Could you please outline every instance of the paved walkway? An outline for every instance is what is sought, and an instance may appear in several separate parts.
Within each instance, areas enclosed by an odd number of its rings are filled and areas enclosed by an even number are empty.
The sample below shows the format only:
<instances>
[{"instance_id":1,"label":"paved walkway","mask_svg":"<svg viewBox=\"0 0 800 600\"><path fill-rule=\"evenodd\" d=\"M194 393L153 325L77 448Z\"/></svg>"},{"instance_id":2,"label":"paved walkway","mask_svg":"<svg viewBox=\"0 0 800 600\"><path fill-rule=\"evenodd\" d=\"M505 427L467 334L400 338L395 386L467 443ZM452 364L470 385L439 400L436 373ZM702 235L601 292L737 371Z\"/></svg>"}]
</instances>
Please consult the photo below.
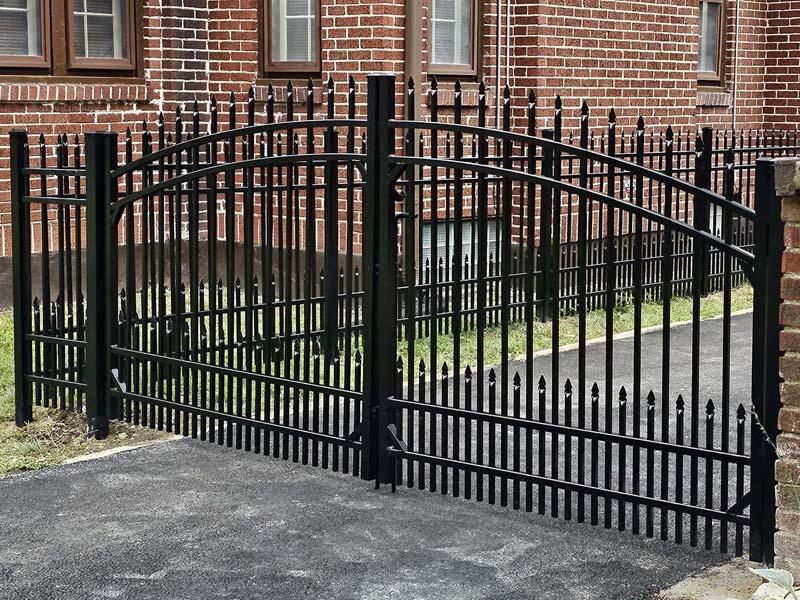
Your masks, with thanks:
<instances>
[{"instance_id":1,"label":"paved walkway","mask_svg":"<svg viewBox=\"0 0 800 600\"><path fill-rule=\"evenodd\" d=\"M337 598L414 599L540 598L635 599L667 587L707 565L726 560L720 555L630 535L412 490L374 491L370 483L346 476L186 440L159 444L109 457L0 480L0 598L27 600L110 598L158 600L221 598Z\"/></svg>"}]
</instances>

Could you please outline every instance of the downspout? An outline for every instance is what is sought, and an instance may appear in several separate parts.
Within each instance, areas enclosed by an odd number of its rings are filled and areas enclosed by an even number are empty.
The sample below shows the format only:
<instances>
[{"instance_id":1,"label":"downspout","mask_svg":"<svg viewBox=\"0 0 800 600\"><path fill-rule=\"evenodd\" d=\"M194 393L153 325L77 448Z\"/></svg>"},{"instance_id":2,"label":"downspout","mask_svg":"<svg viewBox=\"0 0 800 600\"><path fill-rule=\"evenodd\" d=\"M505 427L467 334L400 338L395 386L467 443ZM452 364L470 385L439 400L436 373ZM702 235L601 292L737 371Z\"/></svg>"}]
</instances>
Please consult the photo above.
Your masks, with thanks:
<instances>
[{"instance_id":1,"label":"downspout","mask_svg":"<svg viewBox=\"0 0 800 600\"><path fill-rule=\"evenodd\" d=\"M502 35L501 31L502 17L502 0L496 0L497 4L496 42L496 57L495 69L496 73L495 92L495 113L496 128L500 129L501 124L500 115L501 81L502 47Z\"/></svg>"},{"instance_id":2,"label":"downspout","mask_svg":"<svg viewBox=\"0 0 800 600\"><path fill-rule=\"evenodd\" d=\"M737 106L738 84L738 71L739 53L740 31L740 0L736 0L736 21L735 34L734 57L733 89L732 92L732 128L734 131L734 136L737 128Z\"/></svg>"},{"instance_id":3,"label":"downspout","mask_svg":"<svg viewBox=\"0 0 800 600\"><path fill-rule=\"evenodd\" d=\"M505 57L506 61L505 80L506 85L510 85L510 65L511 43L511 0L506 0L506 34Z\"/></svg>"},{"instance_id":4,"label":"downspout","mask_svg":"<svg viewBox=\"0 0 800 600\"><path fill-rule=\"evenodd\" d=\"M414 107L416 118L420 118L420 99L422 95L422 37L419 33L423 30L421 0L405 0L404 63L405 78L403 85L407 84L409 78L413 78L416 86L415 103Z\"/></svg>"}]
</instances>

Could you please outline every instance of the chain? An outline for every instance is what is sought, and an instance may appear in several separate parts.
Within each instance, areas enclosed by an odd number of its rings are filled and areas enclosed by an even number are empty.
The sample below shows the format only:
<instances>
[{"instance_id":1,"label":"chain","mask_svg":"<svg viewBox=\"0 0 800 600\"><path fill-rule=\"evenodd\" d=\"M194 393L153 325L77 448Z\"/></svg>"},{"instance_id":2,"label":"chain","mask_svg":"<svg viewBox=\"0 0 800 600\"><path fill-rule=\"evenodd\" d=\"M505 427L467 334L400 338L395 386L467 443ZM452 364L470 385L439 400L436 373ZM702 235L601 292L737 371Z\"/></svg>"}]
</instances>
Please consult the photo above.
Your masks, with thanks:
<instances>
[{"instance_id":1,"label":"chain","mask_svg":"<svg viewBox=\"0 0 800 600\"><path fill-rule=\"evenodd\" d=\"M751 404L750 409L751 414L758 428L762 434L766 442L773 450L778 459L784 458L786 454L781 452L771 438L759 418L755 405Z\"/></svg>"}]
</instances>

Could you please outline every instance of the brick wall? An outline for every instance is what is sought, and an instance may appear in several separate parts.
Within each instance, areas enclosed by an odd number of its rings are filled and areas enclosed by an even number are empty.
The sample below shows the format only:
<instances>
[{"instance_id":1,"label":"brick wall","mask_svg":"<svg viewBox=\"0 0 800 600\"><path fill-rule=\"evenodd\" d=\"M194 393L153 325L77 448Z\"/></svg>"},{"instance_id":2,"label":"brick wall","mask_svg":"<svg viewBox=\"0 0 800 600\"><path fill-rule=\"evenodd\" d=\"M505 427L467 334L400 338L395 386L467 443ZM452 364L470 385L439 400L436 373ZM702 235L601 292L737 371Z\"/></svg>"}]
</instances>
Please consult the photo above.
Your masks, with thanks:
<instances>
[{"instance_id":1,"label":"brick wall","mask_svg":"<svg viewBox=\"0 0 800 600\"><path fill-rule=\"evenodd\" d=\"M766 66L764 92L764 120L766 125L777 126L796 125L800 119L800 51L800 3L796 0L769 1L767 37L766 42Z\"/></svg>"},{"instance_id":2,"label":"brick wall","mask_svg":"<svg viewBox=\"0 0 800 600\"><path fill-rule=\"evenodd\" d=\"M783 327L781 347L785 354L781 360L781 369L784 380L781 392L782 407L779 412L778 424L781 432L778 438L778 449L782 455L776 464L777 506L776 565L791 569L800 577L800 161L779 161L776 167L776 180L778 195L782 197L782 217L785 224L785 252L783 260L781 323Z\"/></svg>"},{"instance_id":3,"label":"brick wall","mask_svg":"<svg viewBox=\"0 0 800 600\"><path fill-rule=\"evenodd\" d=\"M509 57L503 28L501 82L511 84L515 128L524 128L528 89L535 88L539 96L538 128L551 125L555 94L563 94L565 125L575 126L581 99L589 101L596 126L604 123L610 106L615 106L620 127L630 127L641 113L650 125L691 128L705 124L730 124L729 108L735 35L728 35L726 80L722 90L698 92L695 74L698 11L695 0L626 1L618 0L520 0L512 2L510 19L503 10L503 24L510 23L512 49ZM258 117L262 119L267 85L271 83L278 89L278 119L284 111L286 78L264 78L259 72L259 0L143 0L143 78L130 81L83 80L56 84L35 76L0 81L0 138L5 139L10 129L22 127L44 134L51 147L57 131L77 135L103 127L124 133L126 126L155 121L159 112L172 113L198 96L203 119L208 113L208 96L235 94L243 112L247 89L255 85ZM765 0L740 0L740 16L729 1L728 30L739 29L739 60L737 66L738 126L797 125L800 88L800 59L794 51L800 41L795 15L800 9L800 0L772 1L768 14ZM343 116L347 76L354 74L360 99L365 97L366 73L377 70L394 71L405 80L405 0L322 0L322 71L317 86L332 73L341 99L336 112ZM475 122L479 77L488 84L489 124L495 124L498 4L493 0L484 4L481 28L482 50L480 76L464 81L464 121ZM0 258L10 255L10 218L7 144L0 144ZM418 85L423 120L430 116L425 99L429 84L427 39L430 0L421 0L422 65ZM451 118L453 78L442 77L439 99L441 119ZM300 88L295 101L305 103L304 81L296 80ZM770 82L765 95L765 75ZM367 110L362 100L360 115Z\"/></svg>"}]
</instances>

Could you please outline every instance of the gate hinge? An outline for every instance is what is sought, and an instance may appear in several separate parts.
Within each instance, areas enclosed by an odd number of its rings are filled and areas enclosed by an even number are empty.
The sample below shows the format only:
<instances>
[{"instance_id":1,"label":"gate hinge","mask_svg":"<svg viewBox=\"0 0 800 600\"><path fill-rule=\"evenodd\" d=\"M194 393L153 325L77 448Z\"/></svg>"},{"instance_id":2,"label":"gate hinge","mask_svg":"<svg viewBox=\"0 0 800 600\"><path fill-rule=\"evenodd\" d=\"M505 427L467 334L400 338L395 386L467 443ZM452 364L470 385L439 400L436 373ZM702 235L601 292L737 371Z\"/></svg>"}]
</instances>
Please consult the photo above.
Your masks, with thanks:
<instances>
[{"instance_id":1,"label":"gate hinge","mask_svg":"<svg viewBox=\"0 0 800 600\"><path fill-rule=\"evenodd\" d=\"M751 285L755 285L755 280L754 282L755 274L755 270L753 265L745 263L740 263L743 272L746 278Z\"/></svg>"},{"instance_id":2,"label":"gate hinge","mask_svg":"<svg viewBox=\"0 0 800 600\"><path fill-rule=\"evenodd\" d=\"M346 436L346 441L355 441L359 440L362 436L362 423L358 423L354 428L352 432Z\"/></svg>"},{"instance_id":3,"label":"gate hinge","mask_svg":"<svg viewBox=\"0 0 800 600\"><path fill-rule=\"evenodd\" d=\"M394 448L403 454L407 453L408 449L406 444L399 436L396 426L393 424L389 424L386 428L387 451L390 448Z\"/></svg>"},{"instance_id":4,"label":"gate hinge","mask_svg":"<svg viewBox=\"0 0 800 600\"><path fill-rule=\"evenodd\" d=\"M111 374L113 381L114 385L124 394L127 390L125 382L120 379L119 369L115 368L111 370Z\"/></svg>"}]
</instances>

